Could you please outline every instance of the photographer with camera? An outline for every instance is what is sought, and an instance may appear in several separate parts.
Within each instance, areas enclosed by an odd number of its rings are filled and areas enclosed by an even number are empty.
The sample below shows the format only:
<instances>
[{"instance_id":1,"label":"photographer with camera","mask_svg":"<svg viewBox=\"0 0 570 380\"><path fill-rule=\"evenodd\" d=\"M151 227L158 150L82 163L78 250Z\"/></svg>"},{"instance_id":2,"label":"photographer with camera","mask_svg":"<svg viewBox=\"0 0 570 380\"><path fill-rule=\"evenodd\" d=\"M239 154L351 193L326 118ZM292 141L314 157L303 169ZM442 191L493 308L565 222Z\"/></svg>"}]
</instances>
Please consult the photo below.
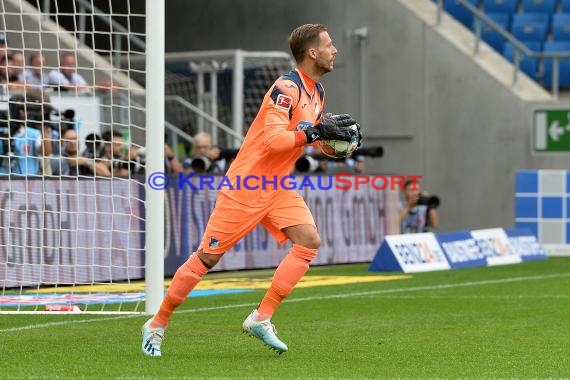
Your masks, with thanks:
<instances>
[{"instance_id":1,"label":"photographer with camera","mask_svg":"<svg viewBox=\"0 0 570 380\"><path fill-rule=\"evenodd\" d=\"M165 173L172 175L179 173L184 171L182 164L176 155L171 147L166 143L164 147L165 169Z\"/></svg>"},{"instance_id":2,"label":"photographer with camera","mask_svg":"<svg viewBox=\"0 0 570 380\"><path fill-rule=\"evenodd\" d=\"M107 166L102 162L98 162L92 157L87 157L79 154L79 137L77 133L74 129L68 129L63 132L61 140L61 155L51 157L51 167L53 175L72 176L91 176L95 175L108 177L111 174Z\"/></svg>"},{"instance_id":3,"label":"photographer with camera","mask_svg":"<svg viewBox=\"0 0 570 380\"><path fill-rule=\"evenodd\" d=\"M42 157L49 157L52 152L51 130L49 121L52 110L48 96L36 91L28 91L21 94L13 95L9 100L9 123L8 128L10 133L3 140L5 146L2 150L8 153L4 158L2 165L6 167L9 174L29 175L42 175Z\"/></svg>"},{"instance_id":4,"label":"photographer with camera","mask_svg":"<svg viewBox=\"0 0 570 380\"><path fill-rule=\"evenodd\" d=\"M194 155L191 157L184 160L184 172L188 174L193 172L198 173L221 175L225 173L228 160L225 156L224 151L217 147L213 147L211 143L211 136L207 133L199 133L194 136Z\"/></svg>"},{"instance_id":5,"label":"photographer with camera","mask_svg":"<svg viewBox=\"0 0 570 380\"><path fill-rule=\"evenodd\" d=\"M439 224L439 217L437 211L440 202L437 196L430 195L426 192L421 190L421 186L418 181L408 180L404 184L404 202L400 214L400 218L401 234L412 233L430 232L437 228Z\"/></svg>"},{"instance_id":6,"label":"photographer with camera","mask_svg":"<svg viewBox=\"0 0 570 380\"><path fill-rule=\"evenodd\" d=\"M128 177L131 175L144 174L144 157L138 149L130 146L125 140L122 133L117 130L108 130L101 135L104 142L102 148L102 153L101 161L105 163L112 177Z\"/></svg>"}]
</instances>

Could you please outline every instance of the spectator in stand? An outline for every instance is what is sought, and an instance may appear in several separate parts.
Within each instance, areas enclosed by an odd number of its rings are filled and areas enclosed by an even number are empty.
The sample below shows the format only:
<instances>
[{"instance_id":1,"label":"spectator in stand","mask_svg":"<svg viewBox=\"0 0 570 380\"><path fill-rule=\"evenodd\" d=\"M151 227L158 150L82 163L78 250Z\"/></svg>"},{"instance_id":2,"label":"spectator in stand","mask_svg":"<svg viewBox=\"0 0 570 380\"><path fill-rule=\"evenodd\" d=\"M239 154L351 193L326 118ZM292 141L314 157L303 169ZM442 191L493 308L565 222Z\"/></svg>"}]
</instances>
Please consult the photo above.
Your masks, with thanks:
<instances>
[{"instance_id":1,"label":"spectator in stand","mask_svg":"<svg viewBox=\"0 0 570 380\"><path fill-rule=\"evenodd\" d=\"M63 52L60 57L60 69L50 71L48 75L48 85L58 88L62 91L71 91L79 93L85 93L92 90L86 80L81 75L77 73L77 64L74 52Z\"/></svg>"},{"instance_id":2,"label":"spectator in stand","mask_svg":"<svg viewBox=\"0 0 570 380\"><path fill-rule=\"evenodd\" d=\"M110 176L111 174L107 165L102 162L98 162L93 158L79 155L79 137L77 133L74 129L68 129L63 133L61 141L61 153L59 156L51 157L51 167L52 175L71 176L91 176L95 175L102 176Z\"/></svg>"},{"instance_id":3,"label":"spectator in stand","mask_svg":"<svg viewBox=\"0 0 570 380\"><path fill-rule=\"evenodd\" d=\"M24 62L25 64L23 52L19 51L10 51L6 57L3 64L0 65L2 69L0 72L0 83L3 83L7 85L9 89L14 90L18 90L25 91L32 88L28 88L23 80Z\"/></svg>"},{"instance_id":4,"label":"spectator in stand","mask_svg":"<svg viewBox=\"0 0 570 380\"><path fill-rule=\"evenodd\" d=\"M131 173L136 171L136 162L130 159L137 156L137 150L127 146L122 133L117 130L108 130L101 135L104 142L103 149L103 154L102 161L106 164L111 176L116 177L128 177Z\"/></svg>"},{"instance_id":5,"label":"spectator in stand","mask_svg":"<svg viewBox=\"0 0 570 380\"><path fill-rule=\"evenodd\" d=\"M45 87L48 83L48 75L43 72L43 67L45 67L47 63L46 57L43 53L39 52L33 52L29 58L29 68L24 69L20 79L28 85L34 88L39 89Z\"/></svg>"},{"instance_id":6,"label":"spectator in stand","mask_svg":"<svg viewBox=\"0 0 570 380\"><path fill-rule=\"evenodd\" d=\"M51 129L46 121L51 109L49 98L41 93L32 91L28 91L25 93L12 96L9 101L9 111L11 119L16 123L16 128L11 141L11 151L13 155L10 164L11 173L23 175L40 175L42 162L41 158L49 156L52 152Z\"/></svg>"},{"instance_id":7,"label":"spectator in stand","mask_svg":"<svg viewBox=\"0 0 570 380\"><path fill-rule=\"evenodd\" d=\"M199 133L194 136L194 155L190 158L184 159L184 171L187 175L192 172L217 175L226 173L226 160L222 157L220 148L212 146L211 139L211 135L207 133Z\"/></svg>"}]
</instances>

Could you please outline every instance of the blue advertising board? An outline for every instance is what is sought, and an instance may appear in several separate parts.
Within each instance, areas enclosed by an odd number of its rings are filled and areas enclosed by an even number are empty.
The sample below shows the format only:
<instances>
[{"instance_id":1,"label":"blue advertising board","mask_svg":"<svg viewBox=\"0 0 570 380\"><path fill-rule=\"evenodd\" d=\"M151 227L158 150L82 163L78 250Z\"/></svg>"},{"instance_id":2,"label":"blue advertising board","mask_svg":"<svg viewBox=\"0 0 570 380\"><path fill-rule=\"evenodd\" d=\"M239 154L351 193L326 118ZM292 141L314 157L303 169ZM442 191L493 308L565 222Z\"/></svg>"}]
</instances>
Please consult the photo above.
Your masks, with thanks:
<instances>
[{"instance_id":1,"label":"blue advertising board","mask_svg":"<svg viewBox=\"0 0 570 380\"><path fill-rule=\"evenodd\" d=\"M513 264L535 260L542 260L548 258L531 229L513 229L491 228L469 231L458 231L452 232L391 235L386 236L369 267L369 271L398 272L403 272L407 273L486 266Z\"/></svg>"}]
</instances>

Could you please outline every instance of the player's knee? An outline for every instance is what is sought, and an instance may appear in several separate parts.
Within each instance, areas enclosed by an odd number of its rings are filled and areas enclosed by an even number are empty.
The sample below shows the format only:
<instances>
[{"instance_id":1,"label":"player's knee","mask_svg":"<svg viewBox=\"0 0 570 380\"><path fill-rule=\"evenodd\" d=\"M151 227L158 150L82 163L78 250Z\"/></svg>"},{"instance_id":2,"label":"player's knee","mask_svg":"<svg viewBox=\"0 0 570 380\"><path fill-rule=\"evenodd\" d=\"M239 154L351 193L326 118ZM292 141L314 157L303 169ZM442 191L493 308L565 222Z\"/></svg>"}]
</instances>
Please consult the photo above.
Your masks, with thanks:
<instances>
[{"instance_id":1,"label":"player's knee","mask_svg":"<svg viewBox=\"0 0 570 380\"><path fill-rule=\"evenodd\" d=\"M298 244L294 244L292 252L292 254L308 262L309 264L317 255L318 249L316 248L312 248L308 247Z\"/></svg>"},{"instance_id":2,"label":"player's knee","mask_svg":"<svg viewBox=\"0 0 570 380\"><path fill-rule=\"evenodd\" d=\"M305 229L293 239L293 243L311 249L319 249L321 242L320 236L318 232L315 227L315 229Z\"/></svg>"},{"instance_id":3,"label":"player's knee","mask_svg":"<svg viewBox=\"0 0 570 380\"><path fill-rule=\"evenodd\" d=\"M205 253L202 248L201 248L196 251L196 253L205 266L211 269L217 264L223 255L225 253L217 254L213 254Z\"/></svg>"},{"instance_id":4,"label":"player's knee","mask_svg":"<svg viewBox=\"0 0 570 380\"><path fill-rule=\"evenodd\" d=\"M321 242L320 235L315 230L315 232L307 236L305 240L302 245L307 248L316 250L320 248Z\"/></svg>"}]
</instances>

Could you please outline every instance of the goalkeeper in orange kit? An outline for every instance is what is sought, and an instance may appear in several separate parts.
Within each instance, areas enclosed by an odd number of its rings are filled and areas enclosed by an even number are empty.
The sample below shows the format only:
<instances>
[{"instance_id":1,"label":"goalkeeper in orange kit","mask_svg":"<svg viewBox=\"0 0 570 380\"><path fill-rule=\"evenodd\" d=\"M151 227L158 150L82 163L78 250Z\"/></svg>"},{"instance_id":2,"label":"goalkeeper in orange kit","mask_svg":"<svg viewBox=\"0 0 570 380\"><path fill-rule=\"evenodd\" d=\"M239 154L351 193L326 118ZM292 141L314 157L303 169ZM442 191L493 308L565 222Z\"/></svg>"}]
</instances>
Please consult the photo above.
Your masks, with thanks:
<instances>
[{"instance_id":1,"label":"goalkeeper in orange kit","mask_svg":"<svg viewBox=\"0 0 570 380\"><path fill-rule=\"evenodd\" d=\"M253 191L238 185L239 179L248 176L282 178L289 175L296 161L302 153L305 145L321 140L337 140L352 141L356 133L359 143L361 138L360 131L347 128L357 123L350 115L323 115L325 92L319 81L322 75L332 71L337 51L324 25L316 24L307 24L294 29L289 38L290 47L297 64L296 68L276 81L265 95L262 105L245 138L237 157L230 167L226 176L233 185L220 191L214 209L199 247L177 271L157 314L145 323L142 329L142 352L149 356L161 356L161 345L168 322L173 312L186 298L207 272L217 264L223 254L261 223L281 245L291 239L292 247L276 270L270 287L258 306L244 321L242 327L244 332L256 337L272 349L281 354L289 348L276 335L271 320L272 315L308 270L309 264L315 257L320 244L320 238L312 215L302 197L294 190L281 189L274 186L253 186Z\"/></svg>"}]
</instances>

